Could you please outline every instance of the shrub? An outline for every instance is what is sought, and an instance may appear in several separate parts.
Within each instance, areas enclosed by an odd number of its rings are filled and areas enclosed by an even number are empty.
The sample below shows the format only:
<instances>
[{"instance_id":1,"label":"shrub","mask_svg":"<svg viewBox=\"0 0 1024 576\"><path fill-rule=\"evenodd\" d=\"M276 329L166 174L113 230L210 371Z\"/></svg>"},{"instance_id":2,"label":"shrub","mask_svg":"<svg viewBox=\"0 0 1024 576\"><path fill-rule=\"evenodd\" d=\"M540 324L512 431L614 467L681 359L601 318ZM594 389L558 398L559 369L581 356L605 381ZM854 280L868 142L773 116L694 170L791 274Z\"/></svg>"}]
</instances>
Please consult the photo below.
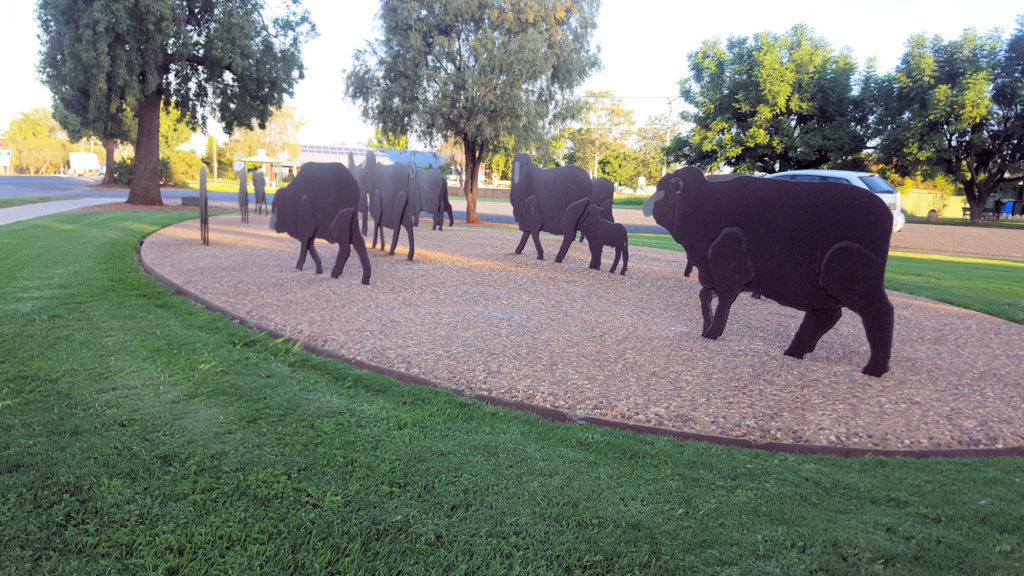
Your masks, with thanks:
<instances>
[{"instance_id":1,"label":"shrub","mask_svg":"<svg viewBox=\"0 0 1024 576\"><path fill-rule=\"evenodd\" d=\"M161 167L162 181L166 184L177 186L185 186L191 181L197 180L202 162L198 155L191 151L175 149L166 156L161 158Z\"/></svg>"},{"instance_id":2,"label":"shrub","mask_svg":"<svg viewBox=\"0 0 1024 576\"><path fill-rule=\"evenodd\" d=\"M113 164L108 163L108 169L111 173L113 178L113 182L119 184L128 185L131 183L133 176L133 159L129 159L125 160L119 160L112 163Z\"/></svg>"}]
</instances>

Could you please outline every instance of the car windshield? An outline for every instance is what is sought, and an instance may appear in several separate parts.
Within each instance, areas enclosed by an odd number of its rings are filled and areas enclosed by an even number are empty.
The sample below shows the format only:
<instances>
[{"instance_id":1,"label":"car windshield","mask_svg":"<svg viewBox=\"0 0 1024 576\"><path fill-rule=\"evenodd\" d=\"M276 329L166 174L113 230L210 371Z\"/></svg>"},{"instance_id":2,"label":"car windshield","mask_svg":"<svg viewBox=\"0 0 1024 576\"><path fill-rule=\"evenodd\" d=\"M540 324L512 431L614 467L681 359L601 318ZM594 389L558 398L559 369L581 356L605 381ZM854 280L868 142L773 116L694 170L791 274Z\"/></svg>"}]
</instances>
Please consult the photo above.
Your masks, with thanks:
<instances>
[{"instance_id":1,"label":"car windshield","mask_svg":"<svg viewBox=\"0 0 1024 576\"><path fill-rule=\"evenodd\" d=\"M868 188L868 189L877 194L892 194L899 193L883 179L874 175L869 176L863 176L859 178Z\"/></svg>"}]
</instances>

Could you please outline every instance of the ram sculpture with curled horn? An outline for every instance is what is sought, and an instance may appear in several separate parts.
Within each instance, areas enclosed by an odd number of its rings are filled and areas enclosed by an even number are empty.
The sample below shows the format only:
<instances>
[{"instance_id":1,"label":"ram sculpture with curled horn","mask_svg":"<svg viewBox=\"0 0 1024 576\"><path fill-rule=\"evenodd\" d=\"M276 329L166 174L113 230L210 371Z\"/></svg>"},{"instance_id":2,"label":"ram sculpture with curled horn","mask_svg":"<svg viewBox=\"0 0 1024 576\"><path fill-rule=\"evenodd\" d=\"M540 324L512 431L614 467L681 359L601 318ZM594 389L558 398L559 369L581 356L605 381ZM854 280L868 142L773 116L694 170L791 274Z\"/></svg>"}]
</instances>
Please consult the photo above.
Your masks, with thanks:
<instances>
[{"instance_id":1,"label":"ram sculpture with curled horn","mask_svg":"<svg viewBox=\"0 0 1024 576\"><path fill-rule=\"evenodd\" d=\"M870 349L870 358L862 373L879 377L889 369L895 315L883 285L893 219L887 204L871 192L850 185L828 182L798 182L743 176L721 181L709 181L698 167L685 167L663 177L643 209L685 249L688 260L686 275L695 267L699 270L700 296L704 338L716 339L723 333L731 307L739 293L745 291L806 312L804 318L785 354L799 359L814 350L820 338L836 324L845 306L861 317Z\"/></svg>"}]
</instances>

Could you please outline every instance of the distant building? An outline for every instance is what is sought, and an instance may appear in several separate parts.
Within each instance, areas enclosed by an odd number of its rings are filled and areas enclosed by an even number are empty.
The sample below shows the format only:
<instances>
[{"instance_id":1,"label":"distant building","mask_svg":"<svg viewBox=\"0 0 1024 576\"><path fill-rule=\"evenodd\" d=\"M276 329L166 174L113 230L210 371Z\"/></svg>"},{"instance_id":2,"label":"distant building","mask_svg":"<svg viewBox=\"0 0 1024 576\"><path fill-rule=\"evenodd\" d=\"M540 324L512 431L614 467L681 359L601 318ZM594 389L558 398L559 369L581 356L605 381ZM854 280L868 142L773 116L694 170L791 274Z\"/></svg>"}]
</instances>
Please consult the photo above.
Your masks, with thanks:
<instances>
[{"instance_id":1,"label":"distant building","mask_svg":"<svg viewBox=\"0 0 1024 576\"><path fill-rule=\"evenodd\" d=\"M354 146L334 145L307 145L302 146L302 151L295 160L285 164L298 167L307 162L339 162L347 165L350 153L357 165L362 164L365 160L367 153L371 151L375 153L377 163L384 164L407 163L411 161L421 168L429 166L435 168L446 162L447 156L435 152L425 151L380 149Z\"/></svg>"}]
</instances>

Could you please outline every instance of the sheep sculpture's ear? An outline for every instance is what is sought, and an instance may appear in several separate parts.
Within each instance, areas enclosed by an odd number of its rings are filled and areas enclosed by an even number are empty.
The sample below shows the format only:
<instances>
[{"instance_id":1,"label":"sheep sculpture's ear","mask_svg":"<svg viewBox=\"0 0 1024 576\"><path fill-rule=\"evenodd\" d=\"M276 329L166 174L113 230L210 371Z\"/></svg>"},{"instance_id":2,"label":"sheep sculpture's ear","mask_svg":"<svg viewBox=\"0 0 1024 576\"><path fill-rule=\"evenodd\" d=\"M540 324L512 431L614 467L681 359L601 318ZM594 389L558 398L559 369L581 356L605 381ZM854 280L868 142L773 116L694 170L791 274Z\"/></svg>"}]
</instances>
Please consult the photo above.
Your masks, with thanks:
<instances>
[{"instance_id":1,"label":"sheep sculpture's ear","mask_svg":"<svg viewBox=\"0 0 1024 576\"><path fill-rule=\"evenodd\" d=\"M415 179L418 173L418 169L414 161L409 161L407 164L409 172L410 179Z\"/></svg>"},{"instance_id":2,"label":"sheep sculpture's ear","mask_svg":"<svg viewBox=\"0 0 1024 576\"><path fill-rule=\"evenodd\" d=\"M671 189L675 194L681 194L685 185L684 181L679 178L674 178L670 181Z\"/></svg>"},{"instance_id":3,"label":"sheep sculpture's ear","mask_svg":"<svg viewBox=\"0 0 1024 576\"><path fill-rule=\"evenodd\" d=\"M520 180L520 162L516 161L513 167L513 173L512 178L514 183L518 184Z\"/></svg>"}]
</instances>

